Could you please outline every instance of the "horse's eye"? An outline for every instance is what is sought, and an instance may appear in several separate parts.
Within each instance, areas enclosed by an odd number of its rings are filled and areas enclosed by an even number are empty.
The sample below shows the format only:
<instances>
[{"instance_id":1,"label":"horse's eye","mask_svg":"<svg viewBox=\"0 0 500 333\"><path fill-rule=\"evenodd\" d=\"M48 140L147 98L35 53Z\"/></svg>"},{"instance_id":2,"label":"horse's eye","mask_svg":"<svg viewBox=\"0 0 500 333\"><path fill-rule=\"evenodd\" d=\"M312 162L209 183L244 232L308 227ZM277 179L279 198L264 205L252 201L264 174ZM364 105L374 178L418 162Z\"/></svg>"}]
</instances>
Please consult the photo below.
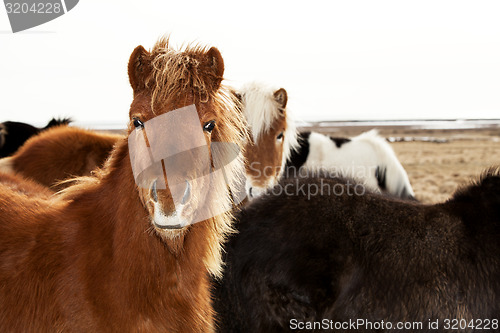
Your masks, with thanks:
<instances>
[{"instance_id":1,"label":"horse's eye","mask_svg":"<svg viewBox=\"0 0 500 333\"><path fill-rule=\"evenodd\" d=\"M283 139L284 135L284 134L282 131L277 137L276 139L279 140Z\"/></svg>"},{"instance_id":2,"label":"horse's eye","mask_svg":"<svg viewBox=\"0 0 500 333\"><path fill-rule=\"evenodd\" d=\"M211 133L212 131L215 127L215 122L213 119L212 121L206 122L203 127L203 130L206 132Z\"/></svg>"},{"instance_id":3,"label":"horse's eye","mask_svg":"<svg viewBox=\"0 0 500 333\"><path fill-rule=\"evenodd\" d=\"M144 128L144 123L140 120L136 118L134 118L133 121L134 127L137 128Z\"/></svg>"}]
</instances>

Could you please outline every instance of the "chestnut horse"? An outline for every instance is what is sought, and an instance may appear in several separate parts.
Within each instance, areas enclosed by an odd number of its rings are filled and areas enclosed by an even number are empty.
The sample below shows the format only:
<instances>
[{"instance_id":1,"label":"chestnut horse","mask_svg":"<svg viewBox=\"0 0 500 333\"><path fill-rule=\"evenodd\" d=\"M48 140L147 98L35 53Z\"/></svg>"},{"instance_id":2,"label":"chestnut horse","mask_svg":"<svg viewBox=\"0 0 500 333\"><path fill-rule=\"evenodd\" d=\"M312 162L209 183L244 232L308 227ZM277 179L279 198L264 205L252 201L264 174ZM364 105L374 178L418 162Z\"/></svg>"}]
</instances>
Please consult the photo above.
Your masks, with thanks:
<instances>
[{"instance_id":1,"label":"chestnut horse","mask_svg":"<svg viewBox=\"0 0 500 333\"><path fill-rule=\"evenodd\" d=\"M12 156L0 159L0 171L11 173L15 172L25 177L55 190L60 190L70 185L72 181L62 182L66 180L78 176L89 176L94 169L102 166L112 150L114 144L124 138L122 135L105 134L68 126L59 126L45 131L31 138Z\"/></svg>"},{"instance_id":2,"label":"chestnut horse","mask_svg":"<svg viewBox=\"0 0 500 333\"><path fill-rule=\"evenodd\" d=\"M245 175L241 157L234 158L234 151L211 148L218 142L242 145L245 127L229 90L221 85L224 68L223 59L217 49L192 46L183 51L172 50L165 39L161 39L149 53L141 45L135 49L130 58L128 72L134 95L129 114L128 138L119 140L103 168L92 177L83 177L74 185L48 199L24 195L7 184L0 184L0 332L7 332L132 332L210 332L214 330L208 273L218 276L221 272L221 243L231 228L231 215L224 209L231 204L230 191L239 174ZM199 146L198 155L204 151L210 165L216 166L214 155L232 162L217 171L225 170L225 183L204 175L198 165L187 165L165 172L170 163L165 158L154 164L161 171L136 174L137 166L148 165L148 154L165 139L175 140L179 147L186 147L197 134L207 146ZM195 108L196 129L171 138L165 131L151 132L151 123L168 116L185 114L183 107L193 104ZM223 209L220 214L192 224L198 211L210 204ZM180 204L175 197L175 176L185 190ZM180 122L172 125L184 129L186 124ZM131 149L141 144L145 151ZM187 157L197 155L189 151ZM163 177L169 177L168 186ZM195 156L193 162L202 161Z\"/></svg>"},{"instance_id":3,"label":"chestnut horse","mask_svg":"<svg viewBox=\"0 0 500 333\"><path fill-rule=\"evenodd\" d=\"M246 143L245 149L246 165L246 175L247 179L246 186L247 194L250 199L257 196L277 182L283 173L285 164L298 144L295 124L291 113L286 110L288 98L286 90L282 88L276 89L262 83L250 82L241 87L236 93L242 103L243 112L248 124L250 139Z\"/></svg>"},{"instance_id":4,"label":"chestnut horse","mask_svg":"<svg viewBox=\"0 0 500 333\"><path fill-rule=\"evenodd\" d=\"M50 128L62 125L68 125L72 120L68 118L59 119L53 118L49 122L44 128L38 128L26 123L9 121L0 123L0 158L12 155L23 145L26 140L35 135Z\"/></svg>"},{"instance_id":5,"label":"chestnut horse","mask_svg":"<svg viewBox=\"0 0 500 333\"><path fill-rule=\"evenodd\" d=\"M221 332L286 332L295 330L349 332L450 332L466 325L464 331L474 331L472 324L479 330L487 327L489 332L500 332L500 168L490 170L474 183L459 190L446 203L427 205L376 193L356 193L356 182L337 178L285 178L271 191L272 195L260 198L247 205L237 217L235 226L239 232L231 237L226 247L226 267L223 279L216 287L215 310L219 313ZM415 322L424 326L396 327L397 323L411 324Z\"/></svg>"}]
</instances>

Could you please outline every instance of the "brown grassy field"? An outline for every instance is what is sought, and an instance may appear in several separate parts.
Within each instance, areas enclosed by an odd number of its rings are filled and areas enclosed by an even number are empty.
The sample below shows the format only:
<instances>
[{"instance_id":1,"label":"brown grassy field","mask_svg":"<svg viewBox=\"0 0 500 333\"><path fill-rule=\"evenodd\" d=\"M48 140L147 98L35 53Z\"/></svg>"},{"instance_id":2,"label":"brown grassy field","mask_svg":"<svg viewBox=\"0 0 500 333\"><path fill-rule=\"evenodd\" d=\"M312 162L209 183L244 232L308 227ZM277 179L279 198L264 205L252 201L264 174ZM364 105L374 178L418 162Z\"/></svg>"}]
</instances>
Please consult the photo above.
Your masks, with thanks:
<instances>
[{"instance_id":1,"label":"brown grassy field","mask_svg":"<svg viewBox=\"0 0 500 333\"><path fill-rule=\"evenodd\" d=\"M379 131L382 136L395 138L410 137L416 141L406 142L392 142L392 146L408 174L417 199L425 203L433 203L445 201L453 194L458 187L466 184L478 176L485 170L491 166L500 165L500 128L465 130L421 130L398 128L384 128ZM345 129L341 128L337 131L325 133L337 136L354 136L368 129L366 128L351 128ZM427 142L421 140L432 140Z\"/></svg>"}]
</instances>

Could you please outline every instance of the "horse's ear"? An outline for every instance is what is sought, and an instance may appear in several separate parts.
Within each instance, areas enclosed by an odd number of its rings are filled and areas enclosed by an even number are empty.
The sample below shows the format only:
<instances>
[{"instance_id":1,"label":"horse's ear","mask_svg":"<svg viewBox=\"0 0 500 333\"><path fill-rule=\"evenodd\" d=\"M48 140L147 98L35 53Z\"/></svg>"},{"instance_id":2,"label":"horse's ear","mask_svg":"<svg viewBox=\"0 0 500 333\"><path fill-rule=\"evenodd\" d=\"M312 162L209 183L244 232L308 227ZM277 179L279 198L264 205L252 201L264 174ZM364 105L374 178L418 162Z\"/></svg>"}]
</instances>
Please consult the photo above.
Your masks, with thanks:
<instances>
[{"instance_id":1,"label":"horse's ear","mask_svg":"<svg viewBox=\"0 0 500 333\"><path fill-rule=\"evenodd\" d=\"M213 86L215 90L219 88L221 83L223 79L224 69L224 62L220 52L217 48L211 47L207 53L207 59L209 70L213 75L214 79Z\"/></svg>"},{"instance_id":2,"label":"horse's ear","mask_svg":"<svg viewBox=\"0 0 500 333\"><path fill-rule=\"evenodd\" d=\"M283 109L286 107L288 98L286 90L283 88L281 88L274 92L274 96L275 100L279 103L280 107Z\"/></svg>"},{"instance_id":3,"label":"horse's ear","mask_svg":"<svg viewBox=\"0 0 500 333\"><path fill-rule=\"evenodd\" d=\"M145 87L145 82L147 77L150 73L151 69L151 63L149 51L145 50L143 46L140 45L135 48L130 57L128 65L128 70L129 80L133 90L134 94L144 89Z\"/></svg>"}]
</instances>

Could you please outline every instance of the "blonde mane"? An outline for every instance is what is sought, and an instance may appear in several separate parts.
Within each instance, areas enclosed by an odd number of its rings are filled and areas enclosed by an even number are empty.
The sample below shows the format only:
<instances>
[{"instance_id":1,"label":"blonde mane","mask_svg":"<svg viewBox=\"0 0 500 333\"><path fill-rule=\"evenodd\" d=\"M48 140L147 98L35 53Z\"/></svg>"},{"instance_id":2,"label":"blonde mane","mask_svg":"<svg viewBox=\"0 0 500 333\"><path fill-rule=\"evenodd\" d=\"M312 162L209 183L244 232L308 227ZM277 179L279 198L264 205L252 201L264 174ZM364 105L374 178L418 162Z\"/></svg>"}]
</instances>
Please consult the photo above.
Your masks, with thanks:
<instances>
[{"instance_id":1,"label":"blonde mane","mask_svg":"<svg viewBox=\"0 0 500 333\"><path fill-rule=\"evenodd\" d=\"M214 73L206 70L206 66L200 60L200 54L204 54L208 52L209 48L205 46L195 45L187 45L184 49L176 50L170 47L169 41L169 37L161 37L150 51L150 58L152 67L150 75L146 79L145 83L146 87L151 90L152 100L152 106L160 106L173 97L183 96L185 92L191 92L197 95L202 103L208 101L210 97L215 97L216 89L208 85L207 82L212 82L216 80L222 80L222 77L216 77Z\"/></svg>"},{"instance_id":2,"label":"blonde mane","mask_svg":"<svg viewBox=\"0 0 500 333\"><path fill-rule=\"evenodd\" d=\"M152 67L151 73L146 80L146 87L151 90L152 99L150 104L154 107L186 95L186 93L192 93L196 95L201 103L211 102L215 112L221 121L217 124L218 129L214 134L214 141L223 142L242 143L248 136L245 120L235 115L239 112L239 102L230 88L222 84L218 88L210 86L209 82L224 79L220 77L216 77L214 73L207 69L207 64L203 64L200 60L200 56L209 52L209 47L197 45L187 45L184 49L176 50L171 48L168 36L159 39L150 52ZM239 144L241 151L243 146Z\"/></svg>"}]
</instances>

